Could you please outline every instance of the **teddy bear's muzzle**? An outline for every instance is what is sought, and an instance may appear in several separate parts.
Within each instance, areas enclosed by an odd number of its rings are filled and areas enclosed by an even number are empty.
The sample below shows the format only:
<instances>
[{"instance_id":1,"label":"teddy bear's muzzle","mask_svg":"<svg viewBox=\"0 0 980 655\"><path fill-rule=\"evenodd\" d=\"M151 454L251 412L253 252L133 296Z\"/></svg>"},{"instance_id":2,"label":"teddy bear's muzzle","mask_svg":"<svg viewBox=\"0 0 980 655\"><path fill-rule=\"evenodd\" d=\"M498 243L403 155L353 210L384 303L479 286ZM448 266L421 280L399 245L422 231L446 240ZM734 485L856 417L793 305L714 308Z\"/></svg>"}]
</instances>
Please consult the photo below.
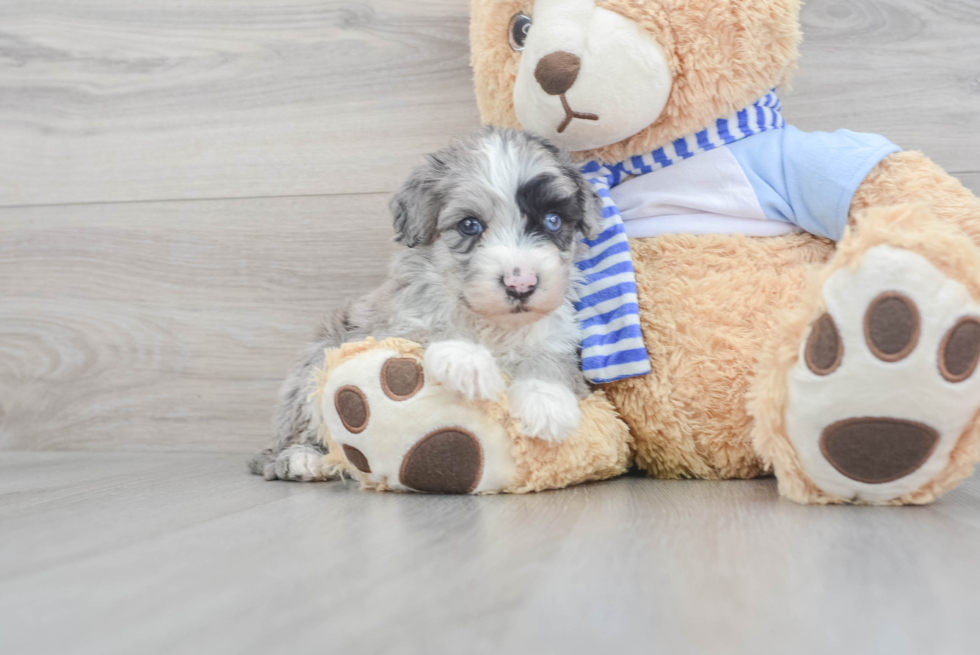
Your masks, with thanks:
<instances>
[{"instance_id":1,"label":"teddy bear's muzzle","mask_svg":"<svg viewBox=\"0 0 980 655\"><path fill-rule=\"evenodd\" d=\"M576 118L584 120L598 120L599 116L592 113L577 112L572 109L565 94L574 84L578 76L581 66L581 58L573 53L565 51L557 51L547 55L540 60L535 68L535 79L541 87L547 94L560 97L565 116L557 128L557 133L562 134L570 123Z\"/></svg>"}]
</instances>

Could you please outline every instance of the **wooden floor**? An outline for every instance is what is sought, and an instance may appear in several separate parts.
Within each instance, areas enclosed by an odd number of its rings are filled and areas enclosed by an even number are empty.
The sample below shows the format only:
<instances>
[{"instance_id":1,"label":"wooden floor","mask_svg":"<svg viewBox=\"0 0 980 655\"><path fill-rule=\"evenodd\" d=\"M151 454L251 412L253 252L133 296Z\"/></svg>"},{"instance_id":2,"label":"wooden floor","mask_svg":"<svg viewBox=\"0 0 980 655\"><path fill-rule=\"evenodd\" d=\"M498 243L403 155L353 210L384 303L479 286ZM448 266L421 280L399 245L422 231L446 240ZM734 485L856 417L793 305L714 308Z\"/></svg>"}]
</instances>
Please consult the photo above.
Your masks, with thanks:
<instances>
[{"instance_id":1,"label":"wooden floor","mask_svg":"<svg viewBox=\"0 0 980 655\"><path fill-rule=\"evenodd\" d=\"M777 499L774 481L676 482L631 478L524 497L458 497L368 493L343 483L268 483L244 474L241 457L224 454L153 454L3 453L0 458L0 653L162 653L263 654L281 652L372 653L696 653L761 654L858 653L920 654L976 653L980 643L976 628L980 592L980 478L974 478L933 506L918 508L803 507Z\"/></svg>"},{"instance_id":2,"label":"wooden floor","mask_svg":"<svg viewBox=\"0 0 980 655\"><path fill-rule=\"evenodd\" d=\"M322 312L379 284L392 247L387 199L423 155L479 125L468 66L467 2L456 0L84 0L5 0L0 3L0 653L270 653L274 652L499 653L714 652L737 653L972 653L980 651L980 477L928 508L805 508L777 499L774 480L716 483L628 479L528 497L462 498L367 494L348 485L267 483L244 472L245 454L268 443L274 392ZM805 5L803 58L792 89L782 92L786 118L801 129L872 131L927 154L980 193L980 0L809 0Z\"/></svg>"}]
</instances>

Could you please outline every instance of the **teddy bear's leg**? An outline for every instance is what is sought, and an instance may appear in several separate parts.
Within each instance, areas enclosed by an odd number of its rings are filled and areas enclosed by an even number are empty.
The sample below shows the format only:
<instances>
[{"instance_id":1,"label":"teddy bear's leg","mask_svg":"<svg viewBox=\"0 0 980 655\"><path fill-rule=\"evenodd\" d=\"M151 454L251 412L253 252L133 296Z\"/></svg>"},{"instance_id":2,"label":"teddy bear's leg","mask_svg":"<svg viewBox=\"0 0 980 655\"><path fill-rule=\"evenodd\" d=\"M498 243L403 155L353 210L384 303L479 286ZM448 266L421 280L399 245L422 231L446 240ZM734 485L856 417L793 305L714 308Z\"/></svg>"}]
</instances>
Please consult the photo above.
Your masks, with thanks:
<instances>
[{"instance_id":1,"label":"teddy bear's leg","mask_svg":"<svg viewBox=\"0 0 980 655\"><path fill-rule=\"evenodd\" d=\"M856 218L857 229L843 238L834 257L798 306L791 310L762 354L748 408L755 419L753 438L758 452L774 467L782 494L798 502L928 503L971 473L980 453L980 316L980 259L972 240L954 223L940 218L927 204L872 208Z\"/></svg>"}]
</instances>

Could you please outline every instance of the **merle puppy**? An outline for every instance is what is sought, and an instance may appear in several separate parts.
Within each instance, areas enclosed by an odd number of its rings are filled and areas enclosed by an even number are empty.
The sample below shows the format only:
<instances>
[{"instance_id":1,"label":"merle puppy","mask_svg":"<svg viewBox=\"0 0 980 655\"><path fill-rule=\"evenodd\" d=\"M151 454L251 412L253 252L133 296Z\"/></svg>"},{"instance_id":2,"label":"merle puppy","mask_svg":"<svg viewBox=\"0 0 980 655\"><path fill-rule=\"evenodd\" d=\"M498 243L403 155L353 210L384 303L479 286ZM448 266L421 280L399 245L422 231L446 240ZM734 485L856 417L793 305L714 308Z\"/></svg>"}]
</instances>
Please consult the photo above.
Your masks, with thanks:
<instances>
[{"instance_id":1,"label":"merle puppy","mask_svg":"<svg viewBox=\"0 0 980 655\"><path fill-rule=\"evenodd\" d=\"M512 410L529 436L558 442L576 430L580 419L578 400L588 392L578 358L579 338L573 303L576 298L575 256L582 236L594 239L601 225L601 202L567 156L543 139L513 130L486 128L428 157L390 202L397 241L405 247L392 260L389 280L380 288L334 313L321 327L297 369L283 383L276 418L277 444L253 457L250 470L269 479L318 480L326 477L319 464L325 451L318 443L320 420L315 402L309 401L311 373L323 362L323 349L366 338L405 337L426 346L425 367L435 379L469 399L493 399L506 390ZM503 371L512 381L505 390L498 371Z\"/></svg>"}]
</instances>

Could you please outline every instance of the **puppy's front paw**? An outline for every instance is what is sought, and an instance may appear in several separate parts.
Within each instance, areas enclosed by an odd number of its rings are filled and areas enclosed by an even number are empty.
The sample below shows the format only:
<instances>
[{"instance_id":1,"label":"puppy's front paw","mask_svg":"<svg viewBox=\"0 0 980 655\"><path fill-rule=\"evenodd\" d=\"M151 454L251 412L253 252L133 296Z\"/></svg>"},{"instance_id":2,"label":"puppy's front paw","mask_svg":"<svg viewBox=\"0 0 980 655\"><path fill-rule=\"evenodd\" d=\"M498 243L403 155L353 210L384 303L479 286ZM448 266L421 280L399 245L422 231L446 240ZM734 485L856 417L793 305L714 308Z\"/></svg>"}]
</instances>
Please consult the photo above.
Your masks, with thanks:
<instances>
[{"instance_id":1,"label":"puppy's front paw","mask_svg":"<svg viewBox=\"0 0 980 655\"><path fill-rule=\"evenodd\" d=\"M578 400L571 390L560 384L531 379L515 381L510 387L508 393L512 414L522 422L523 433L527 436L553 442L561 442L576 431L580 425L581 415Z\"/></svg>"},{"instance_id":2,"label":"puppy's front paw","mask_svg":"<svg viewBox=\"0 0 980 655\"><path fill-rule=\"evenodd\" d=\"M452 340L433 343L425 352L424 359L426 368L443 386L458 392L468 399L495 400L504 390L505 384L493 356L486 347L462 340Z\"/></svg>"}]
</instances>

